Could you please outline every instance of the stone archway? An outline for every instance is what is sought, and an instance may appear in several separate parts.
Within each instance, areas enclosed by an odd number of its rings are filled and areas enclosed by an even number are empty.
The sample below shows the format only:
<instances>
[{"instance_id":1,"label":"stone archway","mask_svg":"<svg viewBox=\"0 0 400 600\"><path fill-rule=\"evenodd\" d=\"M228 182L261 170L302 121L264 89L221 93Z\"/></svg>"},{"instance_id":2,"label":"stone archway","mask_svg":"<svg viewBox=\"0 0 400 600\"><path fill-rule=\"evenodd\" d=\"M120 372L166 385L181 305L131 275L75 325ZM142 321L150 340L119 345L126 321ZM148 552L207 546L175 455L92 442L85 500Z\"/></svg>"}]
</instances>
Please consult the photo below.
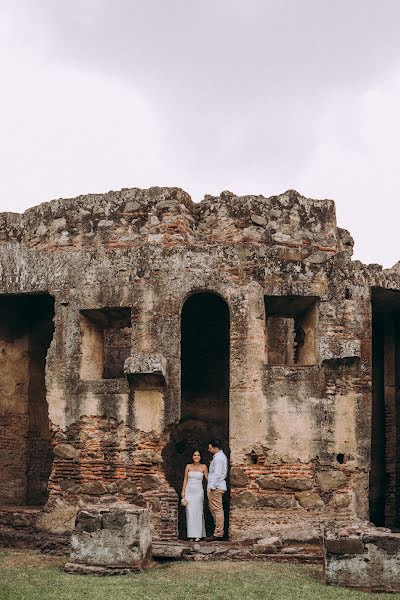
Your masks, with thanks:
<instances>
[{"instance_id":1,"label":"stone archway","mask_svg":"<svg viewBox=\"0 0 400 600\"><path fill-rule=\"evenodd\" d=\"M185 465L191 461L193 449L197 448L201 451L203 460L208 464L209 458L207 449L209 440L215 436L222 440L225 453L229 456L229 375L230 319L228 304L218 294L207 292L198 292L189 297L182 308L181 321L181 418L173 432L165 456L165 464L167 479L180 495ZM179 537L184 539L186 530L184 509L179 512ZM212 527L212 520L206 509L206 525L209 532ZM229 516L229 494L225 494L226 515Z\"/></svg>"}]
</instances>

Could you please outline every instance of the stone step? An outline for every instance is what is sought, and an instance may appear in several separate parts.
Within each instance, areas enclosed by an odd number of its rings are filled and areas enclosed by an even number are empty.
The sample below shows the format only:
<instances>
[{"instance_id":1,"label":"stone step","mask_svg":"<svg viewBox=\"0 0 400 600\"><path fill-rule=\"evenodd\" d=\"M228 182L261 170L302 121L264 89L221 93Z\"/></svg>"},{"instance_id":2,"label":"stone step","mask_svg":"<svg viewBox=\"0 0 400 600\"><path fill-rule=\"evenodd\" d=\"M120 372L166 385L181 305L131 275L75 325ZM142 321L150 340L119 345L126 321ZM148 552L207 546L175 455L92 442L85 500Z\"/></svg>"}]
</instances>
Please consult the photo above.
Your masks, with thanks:
<instances>
[{"instance_id":1,"label":"stone step","mask_svg":"<svg viewBox=\"0 0 400 600\"><path fill-rule=\"evenodd\" d=\"M214 543L171 543L160 542L153 544L152 553L154 560L184 560L188 561L215 560L223 560L286 561L290 561L321 564L323 560L323 551L321 545L290 545L284 546L277 551L265 552L257 552L252 544L239 544L230 542Z\"/></svg>"}]
</instances>

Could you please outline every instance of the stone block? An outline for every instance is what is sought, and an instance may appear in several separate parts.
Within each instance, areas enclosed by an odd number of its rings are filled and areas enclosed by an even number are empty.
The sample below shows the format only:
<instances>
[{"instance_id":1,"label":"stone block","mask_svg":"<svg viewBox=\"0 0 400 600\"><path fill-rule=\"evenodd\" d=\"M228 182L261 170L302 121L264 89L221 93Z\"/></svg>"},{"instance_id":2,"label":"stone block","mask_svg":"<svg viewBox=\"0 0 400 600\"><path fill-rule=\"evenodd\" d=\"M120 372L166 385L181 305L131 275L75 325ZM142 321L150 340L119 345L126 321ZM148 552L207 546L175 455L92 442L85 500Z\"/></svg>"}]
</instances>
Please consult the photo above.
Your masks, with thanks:
<instances>
[{"instance_id":1,"label":"stone block","mask_svg":"<svg viewBox=\"0 0 400 600\"><path fill-rule=\"evenodd\" d=\"M308 525L305 529L304 524L302 524L288 526L284 529L280 529L279 533L283 542L288 543L294 542L315 543L320 543L322 540L322 532L319 528Z\"/></svg>"},{"instance_id":2,"label":"stone block","mask_svg":"<svg viewBox=\"0 0 400 600\"><path fill-rule=\"evenodd\" d=\"M17 528L28 527L31 525L31 521L27 515L21 514L17 514L11 519L11 523L13 527Z\"/></svg>"},{"instance_id":3,"label":"stone block","mask_svg":"<svg viewBox=\"0 0 400 600\"><path fill-rule=\"evenodd\" d=\"M167 367L166 358L160 354L137 354L139 355L130 356L125 360L124 369L125 374L129 377L144 375L154 375L159 376L162 380L166 380L166 373Z\"/></svg>"},{"instance_id":4,"label":"stone block","mask_svg":"<svg viewBox=\"0 0 400 600\"><path fill-rule=\"evenodd\" d=\"M376 546L380 550L384 551L387 555L391 556L400 553L400 540L397 536L393 535L376 535L374 536L368 535L363 537L364 544L370 544Z\"/></svg>"},{"instance_id":5,"label":"stone block","mask_svg":"<svg viewBox=\"0 0 400 600\"><path fill-rule=\"evenodd\" d=\"M317 480L323 492L331 492L337 489L346 485L348 480L345 474L341 471L333 469L324 471L320 471L317 475Z\"/></svg>"},{"instance_id":6,"label":"stone block","mask_svg":"<svg viewBox=\"0 0 400 600\"><path fill-rule=\"evenodd\" d=\"M346 529L334 530L330 529L325 533L324 546L325 563L324 567L325 579L327 584L347 587L378 592L400 592L400 534L396 534L382 528L376 528L367 523L357 528L359 533L354 535L355 528L350 526L347 530L349 535L345 537Z\"/></svg>"},{"instance_id":7,"label":"stone block","mask_svg":"<svg viewBox=\"0 0 400 600\"><path fill-rule=\"evenodd\" d=\"M292 478L294 479L288 479L285 483L284 487L290 489L297 491L301 491L308 490L312 489L313 485L313 481L310 479Z\"/></svg>"},{"instance_id":8,"label":"stone block","mask_svg":"<svg viewBox=\"0 0 400 600\"><path fill-rule=\"evenodd\" d=\"M56 507L52 510L48 512L44 512L35 523L37 528L51 533L58 534L69 533L73 531L75 525L75 521L78 510L77 506L63 506L59 507Z\"/></svg>"},{"instance_id":9,"label":"stone block","mask_svg":"<svg viewBox=\"0 0 400 600\"><path fill-rule=\"evenodd\" d=\"M247 474L241 468L237 467L232 467L231 471L230 472L230 479L231 485L238 487L242 487L246 486L249 482L249 478Z\"/></svg>"},{"instance_id":10,"label":"stone block","mask_svg":"<svg viewBox=\"0 0 400 600\"><path fill-rule=\"evenodd\" d=\"M136 495L138 492L136 484L131 480L129 479L124 479L119 481L118 480L117 487L118 487L118 491L126 495Z\"/></svg>"},{"instance_id":11,"label":"stone block","mask_svg":"<svg viewBox=\"0 0 400 600\"><path fill-rule=\"evenodd\" d=\"M80 488L81 493L89 495L93 495L96 496L108 493L107 487L101 482L99 481L89 481L91 482L83 483Z\"/></svg>"},{"instance_id":12,"label":"stone block","mask_svg":"<svg viewBox=\"0 0 400 600\"><path fill-rule=\"evenodd\" d=\"M54 455L59 458L64 459L77 459L80 455L80 451L71 445L65 443L61 443L56 445L54 449Z\"/></svg>"},{"instance_id":13,"label":"stone block","mask_svg":"<svg viewBox=\"0 0 400 600\"><path fill-rule=\"evenodd\" d=\"M280 538L275 536L273 537L269 537L258 540L256 544L253 545L253 552L257 554L272 554L278 552L282 547L282 542Z\"/></svg>"},{"instance_id":14,"label":"stone block","mask_svg":"<svg viewBox=\"0 0 400 600\"><path fill-rule=\"evenodd\" d=\"M106 507L95 507L79 512L76 521L76 526L71 538L71 551L70 562L64 567L68 572L79 573L89 573L96 572L96 574L123 573L142 570L148 567L151 556L151 533L148 509L134 507L120 503Z\"/></svg>"},{"instance_id":15,"label":"stone block","mask_svg":"<svg viewBox=\"0 0 400 600\"><path fill-rule=\"evenodd\" d=\"M278 494L265 496L259 498L259 506L265 507L278 508L294 508L295 504L294 497L291 495Z\"/></svg>"},{"instance_id":16,"label":"stone block","mask_svg":"<svg viewBox=\"0 0 400 600\"><path fill-rule=\"evenodd\" d=\"M126 522L126 518L124 510L115 510L102 514L102 525L103 529L121 529L125 526Z\"/></svg>"},{"instance_id":17,"label":"stone block","mask_svg":"<svg viewBox=\"0 0 400 600\"><path fill-rule=\"evenodd\" d=\"M188 550L183 546L178 544L168 543L156 543L152 545L152 554L153 558L158 559L178 559L182 557L186 551L187 554Z\"/></svg>"},{"instance_id":18,"label":"stone block","mask_svg":"<svg viewBox=\"0 0 400 600\"><path fill-rule=\"evenodd\" d=\"M329 507L336 509L348 508L351 503L351 498L350 494L344 493L335 493L330 500L328 504Z\"/></svg>"},{"instance_id":19,"label":"stone block","mask_svg":"<svg viewBox=\"0 0 400 600\"><path fill-rule=\"evenodd\" d=\"M101 515L92 511L81 510L76 517L75 528L77 531L88 532L92 532L97 530L101 528Z\"/></svg>"},{"instance_id":20,"label":"stone block","mask_svg":"<svg viewBox=\"0 0 400 600\"><path fill-rule=\"evenodd\" d=\"M260 226L264 226L266 225L266 221L265 217L260 215L254 214L252 214L250 218L253 223Z\"/></svg>"},{"instance_id":21,"label":"stone block","mask_svg":"<svg viewBox=\"0 0 400 600\"><path fill-rule=\"evenodd\" d=\"M276 489L276 490L280 489L284 486L285 482L285 480L283 479L274 477L270 475L265 475L267 476L262 476L257 479L256 482L259 487L263 489Z\"/></svg>"},{"instance_id":22,"label":"stone block","mask_svg":"<svg viewBox=\"0 0 400 600\"><path fill-rule=\"evenodd\" d=\"M145 492L158 489L161 485L162 483L160 479L156 476L154 475L144 475L141 479L141 483L142 491Z\"/></svg>"},{"instance_id":23,"label":"stone block","mask_svg":"<svg viewBox=\"0 0 400 600\"><path fill-rule=\"evenodd\" d=\"M129 212L133 212L139 209L140 208L140 204L136 201L132 201L134 202L128 202L125 206L125 211L129 213Z\"/></svg>"},{"instance_id":24,"label":"stone block","mask_svg":"<svg viewBox=\"0 0 400 600\"><path fill-rule=\"evenodd\" d=\"M364 546L360 538L341 538L343 539L326 540L325 545L326 550L332 554L342 555L353 554L361 554L364 550Z\"/></svg>"},{"instance_id":25,"label":"stone block","mask_svg":"<svg viewBox=\"0 0 400 600\"><path fill-rule=\"evenodd\" d=\"M107 484L106 487L108 492L112 494L116 494L114 493L118 492L118 483L114 481L112 482Z\"/></svg>"},{"instance_id":26,"label":"stone block","mask_svg":"<svg viewBox=\"0 0 400 600\"><path fill-rule=\"evenodd\" d=\"M234 497L231 502L232 506L239 508L249 508L257 506L257 497L249 491L245 491L235 496Z\"/></svg>"},{"instance_id":27,"label":"stone block","mask_svg":"<svg viewBox=\"0 0 400 600\"><path fill-rule=\"evenodd\" d=\"M307 510L311 510L320 508L324 506L324 503L320 496L316 493L311 491L304 491L298 492L295 496L301 506Z\"/></svg>"}]
</instances>

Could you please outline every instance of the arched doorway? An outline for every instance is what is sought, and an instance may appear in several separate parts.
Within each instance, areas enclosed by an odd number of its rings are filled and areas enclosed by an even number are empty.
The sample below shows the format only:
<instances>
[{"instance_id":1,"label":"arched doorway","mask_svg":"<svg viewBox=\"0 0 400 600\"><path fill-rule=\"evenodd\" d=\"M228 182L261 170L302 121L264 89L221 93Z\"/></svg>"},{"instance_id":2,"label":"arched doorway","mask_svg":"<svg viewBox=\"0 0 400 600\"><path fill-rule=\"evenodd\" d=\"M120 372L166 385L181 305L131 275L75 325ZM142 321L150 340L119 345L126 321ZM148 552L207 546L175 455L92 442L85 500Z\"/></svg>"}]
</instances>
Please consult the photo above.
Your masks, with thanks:
<instances>
[{"instance_id":1,"label":"arched doorway","mask_svg":"<svg viewBox=\"0 0 400 600\"><path fill-rule=\"evenodd\" d=\"M181 317L181 419L172 436L168 454L167 475L170 482L180 495L185 464L191 461L193 449L197 448L201 451L204 462L209 463L208 443L211 438L218 437L223 441L223 449L229 458L229 353L230 341L229 337L230 321L228 304L216 293L198 292L188 298L183 307ZM185 519L185 511L181 509L179 517L179 537L184 539L186 530ZM228 526L229 508L229 492L225 497L226 530ZM211 517L206 509L206 526L209 534L213 523Z\"/></svg>"}]
</instances>

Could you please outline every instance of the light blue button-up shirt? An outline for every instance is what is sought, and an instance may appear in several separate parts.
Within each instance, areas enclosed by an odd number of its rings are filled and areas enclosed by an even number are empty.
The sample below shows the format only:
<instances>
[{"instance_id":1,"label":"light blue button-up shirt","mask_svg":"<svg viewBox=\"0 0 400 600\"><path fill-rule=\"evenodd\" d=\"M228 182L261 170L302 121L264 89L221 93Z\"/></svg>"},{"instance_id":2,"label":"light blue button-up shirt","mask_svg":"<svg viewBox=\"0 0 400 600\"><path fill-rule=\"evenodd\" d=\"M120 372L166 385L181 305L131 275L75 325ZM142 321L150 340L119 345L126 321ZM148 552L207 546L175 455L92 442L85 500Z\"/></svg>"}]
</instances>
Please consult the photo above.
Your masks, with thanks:
<instances>
[{"instance_id":1,"label":"light blue button-up shirt","mask_svg":"<svg viewBox=\"0 0 400 600\"><path fill-rule=\"evenodd\" d=\"M214 456L209 468L208 485L207 484L208 489L220 489L225 491L227 490L226 481L228 467L228 463L227 458L223 451L219 450Z\"/></svg>"}]
</instances>

